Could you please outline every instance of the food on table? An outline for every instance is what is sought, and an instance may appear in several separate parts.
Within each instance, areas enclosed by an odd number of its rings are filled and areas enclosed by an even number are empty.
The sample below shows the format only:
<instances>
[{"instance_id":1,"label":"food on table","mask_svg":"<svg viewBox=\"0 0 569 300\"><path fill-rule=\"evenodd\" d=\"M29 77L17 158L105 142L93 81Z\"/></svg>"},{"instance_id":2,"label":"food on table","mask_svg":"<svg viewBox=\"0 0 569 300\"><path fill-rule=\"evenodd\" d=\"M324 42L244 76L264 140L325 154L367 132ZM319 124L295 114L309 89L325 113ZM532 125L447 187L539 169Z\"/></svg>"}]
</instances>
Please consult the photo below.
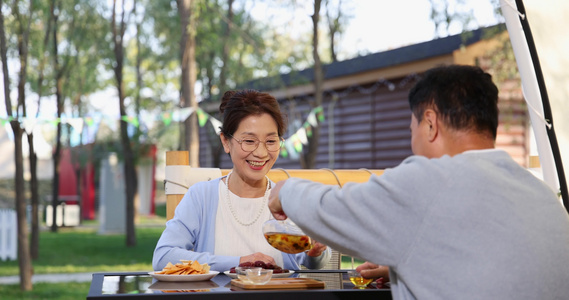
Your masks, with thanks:
<instances>
[{"instance_id":1,"label":"food on table","mask_svg":"<svg viewBox=\"0 0 569 300\"><path fill-rule=\"evenodd\" d=\"M271 269L273 270L273 274L285 273L289 273L289 269L283 269L282 267L278 266L268 263L266 263L262 261L258 261L254 262L250 262L240 263L237 267L245 268L255 268L259 267L265 269ZM236 273L236 267L231 267L233 268L230 269L230 273Z\"/></svg>"},{"instance_id":2,"label":"food on table","mask_svg":"<svg viewBox=\"0 0 569 300\"><path fill-rule=\"evenodd\" d=\"M294 254L303 252L311 249L312 247L311 239L306 235L300 235L284 233L268 232L264 234L266 239L270 245L279 250L283 252Z\"/></svg>"},{"instance_id":3,"label":"food on table","mask_svg":"<svg viewBox=\"0 0 569 300\"><path fill-rule=\"evenodd\" d=\"M210 270L210 266L207 263L201 264L196 260L195 261L185 260L181 260L181 263L172 264L170 261L161 271L155 273L155 274L178 275L185 275L204 274L208 274Z\"/></svg>"},{"instance_id":4,"label":"food on table","mask_svg":"<svg viewBox=\"0 0 569 300\"><path fill-rule=\"evenodd\" d=\"M379 289L389 288L389 285L388 287L387 282L384 277L380 277L375 281L376 283L376 288Z\"/></svg>"},{"instance_id":5,"label":"food on table","mask_svg":"<svg viewBox=\"0 0 569 300\"><path fill-rule=\"evenodd\" d=\"M365 278L360 275L358 276L350 276L350 281L357 287L363 287L368 285L374 280L370 278Z\"/></svg>"}]
</instances>

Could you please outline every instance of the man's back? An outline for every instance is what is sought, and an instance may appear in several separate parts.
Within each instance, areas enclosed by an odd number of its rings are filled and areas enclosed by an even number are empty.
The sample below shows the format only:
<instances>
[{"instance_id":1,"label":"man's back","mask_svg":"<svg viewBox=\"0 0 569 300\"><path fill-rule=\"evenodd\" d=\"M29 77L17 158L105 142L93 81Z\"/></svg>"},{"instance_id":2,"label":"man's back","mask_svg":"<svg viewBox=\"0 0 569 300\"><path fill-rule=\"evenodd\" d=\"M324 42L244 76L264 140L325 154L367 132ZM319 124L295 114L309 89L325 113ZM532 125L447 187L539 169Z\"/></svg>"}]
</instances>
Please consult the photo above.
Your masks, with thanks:
<instances>
[{"instance_id":1,"label":"man's back","mask_svg":"<svg viewBox=\"0 0 569 300\"><path fill-rule=\"evenodd\" d=\"M569 218L549 188L520 167L503 152L494 150L466 153L452 158L446 157L429 161L437 163L429 170L430 177L424 180L422 197L433 200L420 223L410 249L403 249L406 253L394 270L399 279L404 279L402 288L422 298L455 299L559 299L569 298Z\"/></svg>"},{"instance_id":2,"label":"man's back","mask_svg":"<svg viewBox=\"0 0 569 300\"><path fill-rule=\"evenodd\" d=\"M414 155L395 168L386 170L381 176L372 176L368 182L360 184L345 184L341 190L315 183L291 179L277 183L271 193L269 206L275 218L290 218L312 237L344 253L362 258L372 263L369 267L373 277L377 265L389 266L394 299L569 299L569 217L554 193L549 187L521 167L504 151L494 150L498 123L498 91L490 75L478 67L451 65L429 69L409 92L411 144Z\"/></svg>"}]
</instances>

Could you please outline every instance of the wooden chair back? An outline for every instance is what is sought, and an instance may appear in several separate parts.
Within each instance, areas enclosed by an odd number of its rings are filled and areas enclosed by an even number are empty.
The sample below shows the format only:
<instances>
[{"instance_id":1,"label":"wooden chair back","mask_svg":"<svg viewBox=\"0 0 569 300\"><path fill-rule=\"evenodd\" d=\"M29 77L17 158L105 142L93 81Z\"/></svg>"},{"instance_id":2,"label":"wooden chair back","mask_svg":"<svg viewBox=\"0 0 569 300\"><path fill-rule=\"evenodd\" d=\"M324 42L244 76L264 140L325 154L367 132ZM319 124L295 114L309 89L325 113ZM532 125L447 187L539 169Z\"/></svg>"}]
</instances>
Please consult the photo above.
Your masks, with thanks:
<instances>
[{"instance_id":1,"label":"wooden chair back","mask_svg":"<svg viewBox=\"0 0 569 300\"><path fill-rule=\"evenodd\" d=\"M293 177L307 179L318 182L331 185L338 185L341 187L347 182L366 182L372 174L381 175L385 170L351 169L338 170L326 169L289 169L273 168L267 175L272 182L276 182ZM209 172L202 172L200 168L189 168L189 155L188 151L170 151L166 153L166 191L167 201L166 205L167 209L167 220L173 218L175 209L183 197L185 190L178 188L176 193L169 193L168 183L177 183L184 182L184 178L176 178L169 174L168 170L169 166L182 166L189 171L196 172L196 174L204 174L203 180L207 180L214 179L205 174ZM326 268L329 269L339 269L341 262L341 255L338 251L332 250L332 258ZM227 175L231 170L228 169L220 169L221 176ZM187 189L187 187L182 183L181 185ZM180 176L180 173L174 175Z\"/></svg>"}]
</instances>

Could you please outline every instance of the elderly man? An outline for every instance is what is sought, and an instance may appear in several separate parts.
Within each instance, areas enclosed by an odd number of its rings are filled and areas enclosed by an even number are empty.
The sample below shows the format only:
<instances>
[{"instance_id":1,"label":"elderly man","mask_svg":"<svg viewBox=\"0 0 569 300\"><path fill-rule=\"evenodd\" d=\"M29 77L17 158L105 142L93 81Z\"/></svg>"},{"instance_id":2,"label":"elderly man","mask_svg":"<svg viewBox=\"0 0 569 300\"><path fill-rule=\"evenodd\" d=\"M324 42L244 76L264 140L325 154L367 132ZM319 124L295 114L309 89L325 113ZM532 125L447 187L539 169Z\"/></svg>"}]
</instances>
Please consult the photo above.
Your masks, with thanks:
<instances>
[{"instance_id":1,"label":"elderly man","mask_svg":"<svg viewBox=\"0 0 569 300\"><path fill-rule=\"evenodd\" d=\"M489 74L476 67L452 65L429 70L409 93L409 103L412 111L410 129L413 155L394 168L388 169L380 176L372 175L367 183L348 183L341 188L299 179L289 179L278 183L271 193L269 207L276 219L289 218L315 239L347 254L363 258L371 263L389 267L392 293L395 299L569 299L569 218L554 191L515 162L506 152L495 149L498 120L498 91Z\"/></svg>"}]
</instances>

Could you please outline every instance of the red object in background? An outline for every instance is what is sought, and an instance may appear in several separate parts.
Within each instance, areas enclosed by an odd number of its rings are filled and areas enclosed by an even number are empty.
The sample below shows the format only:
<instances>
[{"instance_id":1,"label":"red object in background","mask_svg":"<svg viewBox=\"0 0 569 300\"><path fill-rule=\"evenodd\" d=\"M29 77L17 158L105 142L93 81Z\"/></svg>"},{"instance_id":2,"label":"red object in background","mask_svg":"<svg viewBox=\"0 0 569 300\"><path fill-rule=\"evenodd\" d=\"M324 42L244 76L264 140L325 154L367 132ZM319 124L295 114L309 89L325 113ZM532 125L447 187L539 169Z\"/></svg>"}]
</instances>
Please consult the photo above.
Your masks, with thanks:
<instances>
[{"instance_id":1,"label":"red object in background","mask_svg":"<svg viewBox=\"0 0 569 300\"><path fill-rule=\"evenodd\" d=\"M81 168L80 173L80 189L81 195L79 195L77 181L77 176L76 169L79 168L79 164L75 163L71 153L71 149L67 148L62 150L61 153L59 166L60 170L59 175L59 197L67 204L79 204L79 200L81 200L81 215L82 219L93 220L95 216L95 171L92 163L90 162ZM90 148L85 148L84 151L90 151Z\"/></svg>"},{"instance_id":2,"label":"red object in background","mask_svg":"<svg viewBox=\"0 0 569 300\"><path fill-rule=\"evenodd\" d=\"M82 219L91 220L95 219L95 171L93 163L89 162L81 168L80 178L81 202L81 215ZM77 176L75 168L79 168L79 164L73 165L73 160L70 149L62 149L60 161L59 195L61 199L71 199L78 196L77 185ZM146 156L152 159L152 178L155 178L157 156L156 158L157 149L156 145L151 145L147 155ZM151 186L151 195L149 213L155 215L155 205L156 183L153 179ZM66 200L65 204L79 204L79 201ZM91 147L84 145L83 151L91 151Z\"/></svg>"},{"instance_id":3,"label":"red object in background","mask_svg":"<svg viewBox=\"0 0 569 300\"><path fill-rule=\"evenodd\" d=\"M81 190L82 192L81 197L83 206L82 209L82 218L84 219L91 220L95 219L95 171L93 165L89 162L81 171Z\"/></svg>"},{"instance_id":4,"label":"red object in background","mask_svg":"<svg viewBox=\"0 0 569 300\"><path fill-rule=\"evenodd\" d=\"M77 189L77 178L75 169L72 163L71 153L70 149L62 149L60 157L59 168L59 195L63 201L63 199L72 199L72 197L78 196ZM79 204L78 201L66 200L65 203L68 204Z\"/></svg>"}]
</instances>

